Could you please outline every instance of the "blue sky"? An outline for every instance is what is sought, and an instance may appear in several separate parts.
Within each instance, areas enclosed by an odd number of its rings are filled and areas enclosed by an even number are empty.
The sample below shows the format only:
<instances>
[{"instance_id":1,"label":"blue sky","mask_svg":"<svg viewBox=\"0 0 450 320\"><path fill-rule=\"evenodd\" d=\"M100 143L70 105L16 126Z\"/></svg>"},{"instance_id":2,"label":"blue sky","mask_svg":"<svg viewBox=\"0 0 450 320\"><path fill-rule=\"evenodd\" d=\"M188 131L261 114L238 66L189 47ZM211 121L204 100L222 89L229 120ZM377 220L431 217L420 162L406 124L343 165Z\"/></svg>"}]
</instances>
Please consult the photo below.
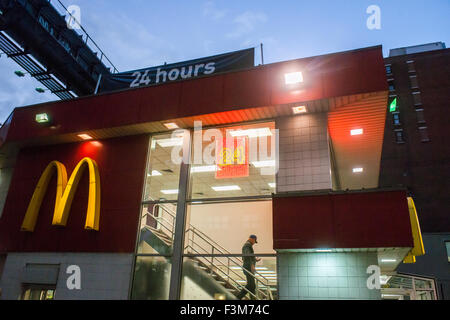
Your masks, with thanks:
<instances>
[{"instance_id":1,"label":"blue sky","mask_svg":"<svg viewBox=\"0 0 450 320\"><path fill-rule=\"evenodd\" d=\"M268 63L382 44L385 57L391 48L441 41L450 46L449 32L450 28L450 0L416 0L333 0L297 1L291 0L269 1L265 0L225 1L190 0L177 1L135 0L60 0L67 6L74 4L81 8L81 23L120 71L124 71L186 60L256 46L264 42L264 61ZM38 94L33 88L43 86L29 77L17 78L12 72L21 68L3 55L0 59L0 122L4 121L13 108L58 99L50 93ZM366 26L367 15L366 10L369 5L378 5L381 10L381 30L369 30ZM258 49L254 63L261 63Z\"/></svg>"}]
</instances>

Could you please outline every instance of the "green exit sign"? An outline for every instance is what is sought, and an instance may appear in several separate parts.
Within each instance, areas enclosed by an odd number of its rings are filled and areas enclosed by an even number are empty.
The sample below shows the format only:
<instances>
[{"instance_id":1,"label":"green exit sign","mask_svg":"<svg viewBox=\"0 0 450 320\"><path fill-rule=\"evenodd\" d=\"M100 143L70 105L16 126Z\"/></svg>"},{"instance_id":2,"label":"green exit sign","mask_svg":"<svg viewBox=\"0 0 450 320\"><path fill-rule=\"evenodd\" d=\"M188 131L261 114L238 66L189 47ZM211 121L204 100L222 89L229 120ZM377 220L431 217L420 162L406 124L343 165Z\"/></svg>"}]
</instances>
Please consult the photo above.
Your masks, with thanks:
<instances>
[{"instance_id":1,"label":"green exit sign","mask_svg":"<svg viewBox=\"0 0 450 320\"><path fill-rule=\"evenodd\" d=\"M36 118L35 119L37 123L49 123L50 121L50 119L47 113L42 113L40 114L36 114Z\"/></svg>"},{"instance_id":2,"label":"green exit sign","mask_svg":"<svg viewBox=\"0 0 450 320\"><path fill-rule=\"evenodd\" d=\"M395 112L397 109L397 98L396 98L391 102L390 107L390 112Z\"/></svg>"}]
</instances>

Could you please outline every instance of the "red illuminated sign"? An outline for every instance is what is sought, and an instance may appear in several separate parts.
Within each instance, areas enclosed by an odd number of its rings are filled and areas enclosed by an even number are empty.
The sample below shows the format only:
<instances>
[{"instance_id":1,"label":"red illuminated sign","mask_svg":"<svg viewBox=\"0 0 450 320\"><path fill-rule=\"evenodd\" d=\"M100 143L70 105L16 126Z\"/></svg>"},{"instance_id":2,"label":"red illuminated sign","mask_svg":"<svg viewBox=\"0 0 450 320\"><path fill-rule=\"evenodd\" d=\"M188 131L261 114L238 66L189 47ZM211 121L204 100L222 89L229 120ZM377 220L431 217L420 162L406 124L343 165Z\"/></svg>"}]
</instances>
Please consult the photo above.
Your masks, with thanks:
<instances>
[{"instance_id":1,"label":"red illuminated sign","mask_svg":"<svg viewBox=\"0 0 450 320\"><path fill-rule=\"evenodd\" d=\"M245 177L249 176L248 145L248 138L244 137L226 138L216 141L216 160L217 168L215 177L218 179L222 179L240 177Z\"/></svg>"}]
</instances>

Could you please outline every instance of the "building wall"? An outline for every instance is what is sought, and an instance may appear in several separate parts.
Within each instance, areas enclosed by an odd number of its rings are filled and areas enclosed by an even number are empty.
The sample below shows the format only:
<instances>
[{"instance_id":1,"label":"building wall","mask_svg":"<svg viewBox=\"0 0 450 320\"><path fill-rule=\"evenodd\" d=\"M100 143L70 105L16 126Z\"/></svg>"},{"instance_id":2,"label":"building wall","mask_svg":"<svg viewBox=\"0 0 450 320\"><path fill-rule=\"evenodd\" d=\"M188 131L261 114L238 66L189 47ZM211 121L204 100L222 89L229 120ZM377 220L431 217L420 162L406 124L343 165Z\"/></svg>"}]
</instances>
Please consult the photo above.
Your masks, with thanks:
<instances>
[{"instance_id":1,"label":"building wall","mask_svg":"<svg viewBox=\"0 0 450 320\"><path fill-rule=\"evenodd\" d=\"M398 272L403 273L421 276L431 277L436 279L436 290L438 293L440 299L450 300L450 262L449 262L445 244L446 241L450 241L450 233L423 233L423 239L426 255L416 257L416 264L401 264L397 269Z\"/></svg>"},{"instance_id":2,"label":"building wall","mask_svg":"<svg viewBox=\"0 0 450 320\"><path fill-rule=\"evenodd\" d=\"M277 192L282 192L325 189L332 189L331 174L331 168L328 139L327 134L327 113L314 113L309 114L280 118L276 119L276 128L279 129L279 169L277 175Z\"/></svg>"},{"instance_id":3,"label":"building wall","mask_svg":"<svg viewBox=\"0 0 450 320\"><path fill-rule=\"evenodd\" d=\"M381 294L380 290L374 289L370 290L367 286L367 280L370 275L366 273L368 265L378 265L376 253L296 253L278 252L278 259L279 300L346 300L352 299L375 300L381 299Z\"/></svg>"},{"instance_id":4,"label":"building wall","mask_svg":"<svg viewBox=\"0 0 450 320\"><path fill-rule=\"evenodd\" d=\"M96 300L100 299L119 300L128 299L128 295L131 278L133 254L78 253L8 253L2 276L0 280L0 287L2 291L1 299L6 300L15 300L19 299L22 293L22 285L25 280L24 269L27 264L59 265L59 271L56 284L55 297L56 300ZM75 265L80 266L81 274L81 290L76 289L69 290L66 283L69 276L66 272L68 266Z\"/></svg>"},{"instance_id":5,"label":"building wall","mask_svg":"<svg viewBox=\"0 0 450 320\"><path fill-rule=\"evenodd\" d=\"M392 78L396 89L389 94L397 96L400 125L393 124L393 114L388 112L380 169L380 187L401 186L407 187L415 202L420 220L422 232L450 232L450 220L447 215L450 208L450 200L447 193L450 188L450 145L446 134L450 124L448 114L450 95L450 49L385 58L385 64L391 64L392 75L388 75L387 79ZM422 141L418 127L425 127L429 137L429 141ZM404 143L396 143L395 130L402 130L404 137ZM421 104L416 106L413 96L413 92L420 92ZM410 76L417 76L418 88L412 88ZM424 122L419 122L416 109L423 109ZM414 68L412 73L408 63L412 61Z\"/></svg>"}]
</instances>

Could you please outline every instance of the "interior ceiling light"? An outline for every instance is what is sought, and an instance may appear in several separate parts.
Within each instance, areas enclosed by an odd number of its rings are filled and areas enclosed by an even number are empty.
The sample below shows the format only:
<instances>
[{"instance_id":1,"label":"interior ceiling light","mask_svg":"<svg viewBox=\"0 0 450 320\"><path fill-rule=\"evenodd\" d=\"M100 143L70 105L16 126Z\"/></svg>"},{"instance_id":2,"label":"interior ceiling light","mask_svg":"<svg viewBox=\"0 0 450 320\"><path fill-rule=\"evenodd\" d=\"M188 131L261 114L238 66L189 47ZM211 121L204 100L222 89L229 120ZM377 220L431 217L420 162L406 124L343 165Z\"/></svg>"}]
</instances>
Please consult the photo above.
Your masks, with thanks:
<instances>
[{"instance_id":1,"label":"interior ceiling light","mask_svg":"<svg viewBox=\"0 0 450 320\"><path fill-rule=\"evenodd\" d=\"M234 137L247 136L251 138L255 137L259 137L272 136L272 132L271 132L270 128L266 127L264 128L257 128L253 129L239 130L231 131L229 132L232 137Z\"/></svg>"},{"instance_id":2,"label":"interior ceiling light","mask_svg":"<svg viewBox=\"0 0 450 320\"><path fill-rule=\"evenodd\" d=\"M164 123L164 126L168 129L170 130L177 129L180 127L175 123Z\"/></svg>"},{"instance_id":3,"label":"interior ceiling light","mask_svg":"<svg viewBox=\"0 0 450 320\"><path fill-rule=\"evenodd\" d=\"M353 168L353 173L362 173L363 172L363 168L357 167L358 168Z\"/></svg>"},{"instance_id":4,"label":"interior ceiling light","mask_svg":"<svg viewBox=\"0 0 450 320\"><path fill-rule=\"evenodd\" d=\"M250 163L257 168L268 167L275 167L275 164L276 166L275 160L267 160L263 161L255 161Z\"/></svg>"},{"instance_id":5,"label":"interior ceiling light","mask_svg":"<svg viewBox=\"0 0 450 320\"><path fill-rule=\"evenodd\" d=\"M385 263L390 262L395 262L398 260L394 259L382 259L381 262L387 262Z\"/></svg>"},{"instance_id":6,"label":"interior ceiling light","mask_svg":"<svg viewBox=\"0 0 450 320\"><path fill-rule=\"evenodd\" d=\"M209 166L201 166L191 167L191 173L208 172L215 172L221 170L220 168L215 165L211 165Z\"/></svg>"},{"instance_id":7,"label":"interior ceiling light","mask_svg":"<svg viewBox=\"0 0 450 320\"><path fill-rule=\"evenodd\" d=\"M275 188L276 187L276 183L268 183L269 187L271 188Z\"/></svg>"},{"instance_id":8,"label":"interior ceiling light","mask_svg":"<svg viewBox=\"0 0 450 320\"><path fill-rule=\"evenodd\" d=\"M148 174L148 176L161 176L162 175L159 171L155 170L152 170L151 174Z\"/></svg>"},{"instance_id":9,"label":"interior ceiling light","mask_svg":"<svg viewBox=\"0 0 450 320\"><path fill-rule=\"evenodd\" d=\"M160 145L162 147L166 147L181 146L183 143L183 139L181 138L169 138L167 139L162 139L156 140L156 143Z\"/></svg>"},{"instance_id":10,"label":"interior ceiling light","mask_svg":"<svg viewBox=\"0 0 450 320\"><path fill-rule=\"evenodd\" d=\"M215 191L234 191L241 190L241 188L237 185L231 185L229 186L219 186L213 187L211 188Z\"/></svg>"},{"instance_id":11,"label":"interior ceiling light","mask_svg":"<svg viewBox=\"0 0 450 320\"><path fill-rule=\"evenodd\" d=\"M332 249L317 249L314 251L319 252L332 252Z\"/></svg>"},{"instance_id":12,"label":"interior ceiling light","mask_svg":"<svg viewBox=\"0 0 450 320\"><path fill-rule=\"evenodd\" d=\"M356 135L360 135L363 134L363 129L361 128L357 129L354 129L350 131L350 132L352 136Z\"/></svg>"},{"instance_id":13,"label":"interior ceiling light","mask_svg":"<svg viewBox=\"0 0 450 320\"><path fill-rule=\"evenodd\" d=\"M308 112L307 111L306 106L297 106L292 108L294 114L299 114Z\"/></svg>"},{"instance_id":14,"label":"interior ceiling light","mask_svg":"<svg viewBox=\"0 0 450 320\"><path fill-rule=\"evenodd\" d=\"M303 82L303 77L302 72L291 72L293 73L289 73L285 74L285 82L287 85L291 84L295 84Z\"/></svg>"},{"instance_id":15,"label":"interior ceiling light","mask_svg":"<svg viewBox=\"0 0 450 320\"><path fill-rule=\"evenodd\" d=\"M178 189L169 189L167 190L162 190L160 191L164 194L176 194L178 193Z\"/></svg>"},{"instance_id":16,"label":"interior ceiling light","mask_svg":"<svg viewBox=\"0 0 450 320\"><path fill-rule=\"evenodd\" d=\"M94 138L87 134L80 134L77 136L84 140L90 140Z\"/></svg>"}]
</instances>

